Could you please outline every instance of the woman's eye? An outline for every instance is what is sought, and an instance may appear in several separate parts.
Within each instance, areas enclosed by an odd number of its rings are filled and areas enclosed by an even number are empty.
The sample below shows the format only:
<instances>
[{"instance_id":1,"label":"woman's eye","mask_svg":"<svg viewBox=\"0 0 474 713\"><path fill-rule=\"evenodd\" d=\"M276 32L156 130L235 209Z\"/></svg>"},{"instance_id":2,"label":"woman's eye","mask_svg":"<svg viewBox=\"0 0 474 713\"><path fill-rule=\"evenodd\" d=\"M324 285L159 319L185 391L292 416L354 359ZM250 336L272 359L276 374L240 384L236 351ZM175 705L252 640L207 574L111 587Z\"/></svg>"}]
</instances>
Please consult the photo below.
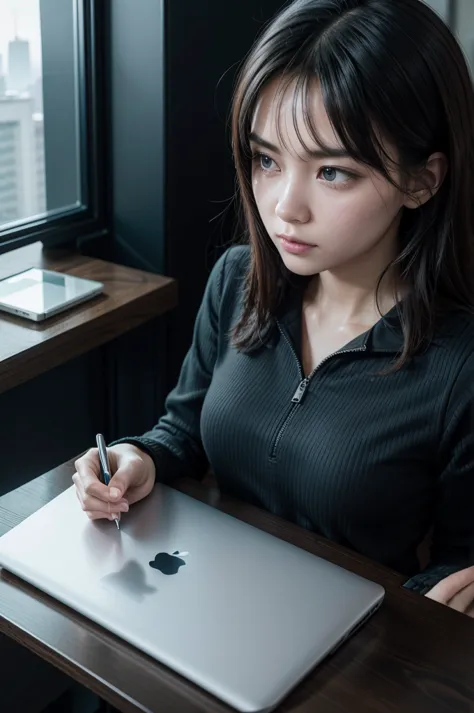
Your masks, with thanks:
<instances>
[{"instance_id":1,"label":"woman's eye","mask_svg":"<svg viewBox=\"0 0 474 713\"><path fill-rule=\"evenodd\" d=\"M352 177L350 173L331 167L324 167L321 171L321 175L326 182L335 183L344 183L349 181Z\"/></svg>"},{"instance_id":2,"label":"woman's eye","mask_svg":"<svg viewBox=\"0 0 474 713\"><path fill-rule=\"evenodd\" d=\"M269 172L278 169L277 164L267 155L260 152L255 152L252 157L252 160L256 168L260 169L264 172Z\"/></svg>"},{"instance_id":3,"label":"woman's eye","mask_svg":"<svg viewBox=\"0 0 474 713\"><path fill-rule=\"evenodd\" d=\"M263 154L259 154L258 158L260 165L261 168L266 171L272 170L274 162L273 161L269 156Z\"/></svg>"}]
</instances>

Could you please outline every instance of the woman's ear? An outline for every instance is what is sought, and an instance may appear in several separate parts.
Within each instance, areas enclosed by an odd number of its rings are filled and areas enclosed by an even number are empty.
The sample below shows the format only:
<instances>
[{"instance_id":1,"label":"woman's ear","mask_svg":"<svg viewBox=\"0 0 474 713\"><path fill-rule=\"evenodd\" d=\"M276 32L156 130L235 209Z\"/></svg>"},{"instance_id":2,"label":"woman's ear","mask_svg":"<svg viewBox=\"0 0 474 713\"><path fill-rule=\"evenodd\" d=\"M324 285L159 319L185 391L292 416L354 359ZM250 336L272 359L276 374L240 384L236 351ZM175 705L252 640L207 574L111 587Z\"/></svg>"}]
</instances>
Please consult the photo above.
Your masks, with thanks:
<instances>
[{"instance_id":1,"label":"woman's ear","mask_svg":"<svg viewBox=\"0 0 474 713\"><path fill-rule=\"evenodd\" d=\"M441 186L447 173L448 163L446 156L442 153L434 153L429 158L424 167L419 171L411 176L409 180L404 202L405 207L411 209L415 209L422 205L435 195Z\"/></svg>"}]
</instances>

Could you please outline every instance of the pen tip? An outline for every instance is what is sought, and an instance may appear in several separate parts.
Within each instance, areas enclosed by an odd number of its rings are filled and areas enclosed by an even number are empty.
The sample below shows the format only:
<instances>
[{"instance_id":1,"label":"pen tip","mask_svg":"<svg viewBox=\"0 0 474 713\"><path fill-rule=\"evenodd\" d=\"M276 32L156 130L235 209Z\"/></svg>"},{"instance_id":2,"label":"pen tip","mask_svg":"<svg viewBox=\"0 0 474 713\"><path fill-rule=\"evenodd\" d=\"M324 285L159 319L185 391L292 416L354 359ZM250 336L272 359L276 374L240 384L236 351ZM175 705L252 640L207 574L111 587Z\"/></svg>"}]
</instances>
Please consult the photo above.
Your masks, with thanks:
<instances>
[{"instance_id":1,"label":"pen tip","mask_svg":"<svg viewBox=\"0 0 474 713\"><path fill-rule=\"evenodd\" d=\"M118 519L115 519L115 522L118 530L120 530L120 525Z\"/></svg>"}]
</instances>

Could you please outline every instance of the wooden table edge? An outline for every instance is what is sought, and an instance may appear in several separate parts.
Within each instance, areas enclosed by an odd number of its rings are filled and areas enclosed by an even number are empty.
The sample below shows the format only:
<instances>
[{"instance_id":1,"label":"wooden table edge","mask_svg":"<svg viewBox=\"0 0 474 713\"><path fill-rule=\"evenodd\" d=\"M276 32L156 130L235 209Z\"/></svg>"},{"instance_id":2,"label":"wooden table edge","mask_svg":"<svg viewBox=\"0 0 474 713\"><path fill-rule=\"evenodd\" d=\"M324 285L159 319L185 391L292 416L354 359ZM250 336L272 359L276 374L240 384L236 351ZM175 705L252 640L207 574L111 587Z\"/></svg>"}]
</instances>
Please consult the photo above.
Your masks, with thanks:
<instances>
[{"instance_id":1,"label":"wooden table edge","mask_svg":"<svg viewBox=\"0 0 474 713\"><path fill-rule=\"evenodd\" d=\"M7 617L4 612L0 612L0 631L27 648L97 694L102 698L126 713L151 713L150 709L137 704L125 691L118 689L116 685L90 671L45 642L41 641L27 630ZM191 691L199 700L204 696L205 703L201 706L189 710L224 713L231 710L227 706L200 689L167 667L154 660L128 643L120 641L121 648L151 662L161 677L168 679L164 684L160 679L160 684L180 689L176 694L180 700L188 697ZM44 481L57 480L51 499L72 485L71 478L74 468L74 458L61 466L18 488L14 493L33 486L36 481ZM392 576L391 571L381 567L380 571L381 583L391 595L401 596L412 600L412 605L416 607L420 595L404 590L401 586L402 577ZM31 596L62 614L66 614L76 623L76 618L85 619L81 615L28 584L22 584L21 589ZM111 640L117 640L116 636L88 619L87 626L94 634L106 639L109 646ZM245 512L251 518L244 518L231 512L229 514L255 526L254 514L264 519L266 514L255 507L245 505ZM179 490L193 497L192 491L204 487L189 479L183 479L176 484ZM285 523L285 530L296 530L308 534L294 525ZM439 615L441 607L427 599L426 604L435 606ZM312 536L318 546L321 539L309 533L308 543ZM4 500L13 494L9 493L0 498L0 506ZM283 710L285 701L276 710ZM30 514L43 505L39 503ZM347 550L347 554L350 558L353 554ZM341 549L334 545L334 551ZM5 572L0 576L5 580ZM7 582L11 576L7 572ZM464 619L463 615L453 613Z\"/></svg>"}]
</instances>

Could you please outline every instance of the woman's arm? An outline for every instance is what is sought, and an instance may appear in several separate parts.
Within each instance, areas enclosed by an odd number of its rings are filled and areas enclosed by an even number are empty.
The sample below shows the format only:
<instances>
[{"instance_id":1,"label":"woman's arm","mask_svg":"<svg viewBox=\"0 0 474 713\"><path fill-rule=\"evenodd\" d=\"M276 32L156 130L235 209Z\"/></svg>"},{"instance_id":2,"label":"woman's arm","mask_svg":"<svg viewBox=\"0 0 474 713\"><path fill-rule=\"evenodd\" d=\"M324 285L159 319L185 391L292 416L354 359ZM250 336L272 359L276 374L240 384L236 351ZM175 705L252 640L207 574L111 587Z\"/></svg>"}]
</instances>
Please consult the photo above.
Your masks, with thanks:
<instances>
[{"instance_id":1,"label":"woman's arm","mask_svg":"<svg viewBox=\"0 0 474 713\"><path fill-rule=\"evenodd\" d=\"M404 586L424 594L430 592L429 597L448 604L461 590L471 587L474 598L474 590L471 586L474 582L474 509L474 354L466 360L451 390L445 411L439 452L441 472L438 481L438 489L430 563L422 572L409 580ZM457 602L463 601L469 606L469 588Z\"/></svg>"}]
</instances>

